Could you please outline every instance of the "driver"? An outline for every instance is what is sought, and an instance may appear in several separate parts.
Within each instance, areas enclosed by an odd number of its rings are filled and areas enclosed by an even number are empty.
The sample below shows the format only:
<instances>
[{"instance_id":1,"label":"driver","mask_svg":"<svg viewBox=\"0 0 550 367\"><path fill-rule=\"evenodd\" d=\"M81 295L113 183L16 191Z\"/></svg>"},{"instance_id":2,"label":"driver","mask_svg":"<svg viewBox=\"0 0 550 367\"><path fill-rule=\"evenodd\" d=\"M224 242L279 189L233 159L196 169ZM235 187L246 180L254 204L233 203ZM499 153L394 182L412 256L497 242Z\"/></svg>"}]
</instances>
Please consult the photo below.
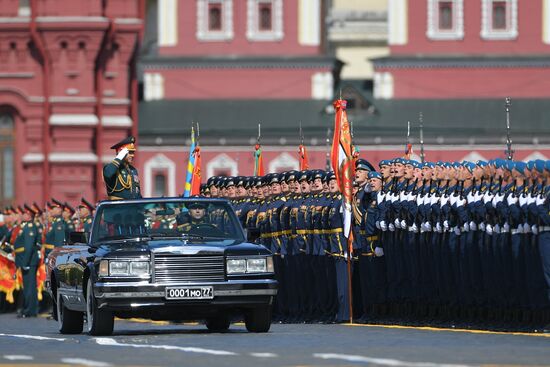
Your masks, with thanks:
<instances>
[{"instance_id":1,"label":"driver","mask_svg":"<svg viewBox=\"0 0 550 367\"><path fill-rule=\"evenodd\" d=\"M187 205L188 211L189 209L188 216L188 221L178 226L182 231L188 231L192 228L198 226L202 224L210 224L206 215L206 204L199 202L194 202Z\"/></svg>"}]
</instances>

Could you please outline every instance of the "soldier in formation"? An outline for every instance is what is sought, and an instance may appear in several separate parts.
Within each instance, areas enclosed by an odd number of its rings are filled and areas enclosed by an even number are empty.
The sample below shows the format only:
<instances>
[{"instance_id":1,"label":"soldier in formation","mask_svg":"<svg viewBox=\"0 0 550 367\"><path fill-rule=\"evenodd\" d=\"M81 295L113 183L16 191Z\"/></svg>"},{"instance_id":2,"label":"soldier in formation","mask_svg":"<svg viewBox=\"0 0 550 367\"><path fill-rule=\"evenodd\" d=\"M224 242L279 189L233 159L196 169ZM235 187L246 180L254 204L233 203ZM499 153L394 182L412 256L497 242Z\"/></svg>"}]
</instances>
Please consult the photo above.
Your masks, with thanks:
<instances>
[{"instance_id":1,"label":"soldier in formation","mask_svg":"<svg viewBox=\"0 0 550 367\"><path fill-rule=\"evenodd\" d=\"M550 190L547 183L550 175L550 162L540 160L525 162L497 159L486 162L419 162L403 158L380 161L378 171L364 159L356 160L352 227L353 235L352 252L348 254L348 243L343 234L342 199L333 173L320 170L295 171L268 174L263 177L211 177L203 187L203 194L213 197L225 197L231 201L238 217L252 240L269 248L275 256L275 271L280 286L274 310L277 319L283 322L344 322L350 320L349 291L352 293L354 319L362 322L451 323L505 325L544 325L550 321ZM348 279L348 270L351 274L351 285Z\"/></svg>"}]
</instances>

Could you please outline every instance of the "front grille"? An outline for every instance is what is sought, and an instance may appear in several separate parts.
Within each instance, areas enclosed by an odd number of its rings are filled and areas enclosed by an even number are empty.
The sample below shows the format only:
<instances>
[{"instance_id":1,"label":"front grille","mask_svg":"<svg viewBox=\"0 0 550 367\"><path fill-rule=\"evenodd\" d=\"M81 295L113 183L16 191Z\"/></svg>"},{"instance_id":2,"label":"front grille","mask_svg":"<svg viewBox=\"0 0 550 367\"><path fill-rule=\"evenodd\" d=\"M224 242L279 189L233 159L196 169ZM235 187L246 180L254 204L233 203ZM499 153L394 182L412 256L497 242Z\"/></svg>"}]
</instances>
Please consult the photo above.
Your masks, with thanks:
<instances>
[{"instance_id":1,"label":"front grille","mask_svg":"<svg viewBox=\"0 0 550 367\"><path fill-rule=\"evenodd\" d=\"M155 254L154 259L154 274L156 283L194 282L209 281L225 281L225 264L223 255L203 256L197 256L170 254Z\"/></svg>"}]
</instances>

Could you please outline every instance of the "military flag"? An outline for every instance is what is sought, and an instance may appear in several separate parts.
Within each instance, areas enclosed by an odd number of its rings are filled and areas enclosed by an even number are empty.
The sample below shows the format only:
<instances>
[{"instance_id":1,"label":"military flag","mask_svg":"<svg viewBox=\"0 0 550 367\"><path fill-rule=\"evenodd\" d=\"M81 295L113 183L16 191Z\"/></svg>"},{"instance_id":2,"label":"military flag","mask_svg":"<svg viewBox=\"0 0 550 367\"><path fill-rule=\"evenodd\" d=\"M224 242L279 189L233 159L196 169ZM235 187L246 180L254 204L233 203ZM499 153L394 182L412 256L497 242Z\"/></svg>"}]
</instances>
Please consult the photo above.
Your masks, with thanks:
<instances>
[{"instance_id":1,"label":"military flag","mask_svg":"<svg viewBox=\"0 0 550 367\"><path fill-rule=\"evenodd\" d=\"M331 162L343 200L343 212L344 234L348 240L350 253L352 248L351 244L353 236L351 230L352 207L353 193L354 163L353 151L350 126L347 118L346 107L346 100L339 99L333 103L336 113L334 131L331 153Z\"/></svg>"},{"instance_id":2,"label":"military flag","mask_svg":"<svg viewBox=\"0 0 550 367\"><path fill-rule=\"evenodd\" d=\"M254 159L254 175L257 176L263 176L265 175L263 163L262 151L260 142L261 134L261 126L262 125L258 124L258 135L257 142L255 146Z\"/></svg>"},{"instance_id":3,"label":"military flag","mask_svg":"<svg viewBox=\"0 0 550 367\"><path fill-rule=\"evenodd\" d=\"M306 147L302 144L299 145L299 151L298 149L299 154L300 170L306 170L309 168L309 164L308 159Z\"/></svg>"},{"instance_id":4,"label":"military flag","mask_svg":"<svg viewBox=\"0 0 550 367\"><path fill-rule=\"evenodd\" d=\"M350 323L353 323L353 309L352 274L351 263L353 248L353 233L351 229L353 194L353 181L355 173L355 163L350 124L347 117L346 108L347 102L340 98L333 103L336 113L332 146L331 153L331 162L342 197L343 230L343 234L347 239L348 243L347 256L348 290Z\"/></svg>"},{"instance_id":5,"label":"military flag","mask_svg":"<svg viewBox=\"0 0 550 367\"><path fill-rule=\"evenodd\" d=\"M201 177L201 162L200 147L197 140L197 142L194 153L194 164L191 183L191 195L199 195L200 193Z\"/></svg>"},{"instance_id":6,"label":"military flag","mask_svg":"<svg viewBox=\"0 0 550 367\"><path fill-rule=\"evenodd\" d=\"M185 184L184 197L188 197L191 195L193 175L195 167L195 151L196 147L194 127L192 125L191 130L191 142L189 154L188 164ZM199 183L200 186L200 180Z\"/></svg>"}]
</instances>

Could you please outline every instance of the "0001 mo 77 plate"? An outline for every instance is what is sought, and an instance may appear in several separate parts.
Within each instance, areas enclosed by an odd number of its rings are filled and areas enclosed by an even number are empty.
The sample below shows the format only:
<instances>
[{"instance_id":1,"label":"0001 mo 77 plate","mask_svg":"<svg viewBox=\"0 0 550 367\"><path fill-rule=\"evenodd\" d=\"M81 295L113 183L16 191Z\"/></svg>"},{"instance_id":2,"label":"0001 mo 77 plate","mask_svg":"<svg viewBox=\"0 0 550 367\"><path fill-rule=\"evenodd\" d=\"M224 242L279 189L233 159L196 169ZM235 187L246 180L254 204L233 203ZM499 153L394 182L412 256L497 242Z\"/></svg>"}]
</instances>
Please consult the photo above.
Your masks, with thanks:
<instances>
[{"instance_id":1,"label":"0001 mo 77 plate","mask_svg":"<svg viewBox=\"0 0 550 367\"><path fill-rule=\"evenodd\" d=\"M192 299L212 299L214 298L212 286L204 286L202 287L167 287L165 291L165 295L166 299L175 299L179 300Z\"/></svg>"}]
</instances>

